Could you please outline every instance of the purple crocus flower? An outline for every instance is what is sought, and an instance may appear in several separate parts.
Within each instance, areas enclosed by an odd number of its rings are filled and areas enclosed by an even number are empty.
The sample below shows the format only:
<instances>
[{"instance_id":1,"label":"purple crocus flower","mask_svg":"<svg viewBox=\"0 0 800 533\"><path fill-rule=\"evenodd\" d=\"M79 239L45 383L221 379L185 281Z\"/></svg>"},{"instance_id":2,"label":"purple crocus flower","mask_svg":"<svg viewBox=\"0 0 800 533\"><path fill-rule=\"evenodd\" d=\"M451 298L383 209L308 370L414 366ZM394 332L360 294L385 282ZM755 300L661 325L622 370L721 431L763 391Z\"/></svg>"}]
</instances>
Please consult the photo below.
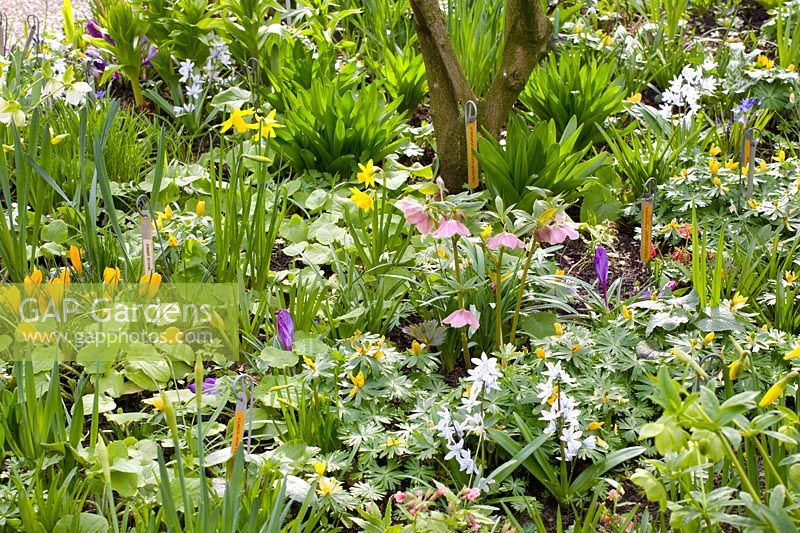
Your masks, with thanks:
<instances>
[{"instance_id":1,"label":"purple crocus flower","mask_svg":"<svg viewBox=\"0 0 800 533\"><path fill-rule=\"evenodd\" d=\"M293 350L294 332L294 327L293 320L288 310L282 309L277 312L276 319L276 325L277 335L280 342L285 350Z\"/></svg>"},{"instance_id":2,"label":"purple crocus flower","mask_svg":"<svg viewBox=\"0 0 800 533\"><path fill-rule=\"evenodd\" d=\"M601 245L596 250L594 257L594 266L595 270L606 307L608 307L607 295L608 281L608 259L606 251Z\"/></svg>"},{"instance_id":3,"label":"purple crocus flower","mask_svg":"<svg viewBox=\"0 0 800 533\"><path fill-rule=\"evenodd\" d=\"M88 69L91 75L96 78L101 76L107 67L107 63L98 49L92 46L88 46L85 53Z\"/></svg>"},{"instance_id":4,"label":"purple crocus flower","mask_svg":"<svg viewBox=\"0 0 800 533\"><path fill-rule=\"evenodd\" d=\"M115 43L114 41L96 19L90 19L87 24L86 30L88 34L92 37L97 38L101 38L105 39L108 43L114 45Z\"/></svg>"},{"instance_id":5,"label":"purple crocus flower","mask_svg":"<svg viewBox=\"0 0 800 533\"><path fill-rule=\"evenodd\" d=\"M218 394L218 391L216 389L216 377L209 377L204 379L201 389L203 394ZM192 393L196 393L196 383L191 383L188 387Z\"/></svg>"},{"instance_id":6,"label":"purple crocus flower","mask_svg":"<svg viewBox=\"0 0 800 533\"><path fill-rule=\"evenodd\" d=\"M147 36L143 36L141 40L142 56L142 66L147 67L151 65L151 60L155 58L158 52L158 48L153 44L147 46L148 42Z\"/></svg>"},{"instance_id":7,"label":"purple crocus flower","mask_svg":"<svg viewBox=\"0 0 800 533\"><path fill-rule=\"evenodd\" d=\"M671 291L671 292L675 290L678 286L678 282L676 280L672 280L666 284L664 288L663 287L659 293L659 297L661 297L665 295L667 290Z\"/></svg>"}]
</instances>

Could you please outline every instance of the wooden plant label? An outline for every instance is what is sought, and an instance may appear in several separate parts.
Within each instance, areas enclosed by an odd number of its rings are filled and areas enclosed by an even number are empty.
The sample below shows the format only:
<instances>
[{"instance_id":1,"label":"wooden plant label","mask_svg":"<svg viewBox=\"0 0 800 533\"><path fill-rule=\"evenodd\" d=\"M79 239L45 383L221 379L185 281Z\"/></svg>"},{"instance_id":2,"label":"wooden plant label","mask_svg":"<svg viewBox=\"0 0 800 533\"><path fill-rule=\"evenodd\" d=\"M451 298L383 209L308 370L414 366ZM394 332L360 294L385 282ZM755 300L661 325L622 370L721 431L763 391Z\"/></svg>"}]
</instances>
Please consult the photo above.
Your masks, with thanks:
<instances>
[{"instance_id":1,"label":"wooden plant label","mask_svg":"<svg viewBox=\"0 0 800 533\"><path fill-rule=\"evenodd\" d=\"M155 273L155 265L154 250L152 230L152 223L150 217L146 215L142 215L140 222L140 226L142 239L143 269L143 275L150 275Z\"/></svg>"},{"instance_id":2,"label":"wooden plant label","mask_svg":"<svg viewBox=\"0 0 800 533\"><path fill-rule=\"evenodd\" d=\"M653 198L645 196L642 200L642 206L641 210L642 214L641 231L641 258L642 262L647 263L650 261L652 253L651 246L652 232Z\"/></svg>"},{"instance_id":3,"label":"wooden plant label","mask_svg":"<svg viewBox=\"0 0 800 533\"><path fill-rule=\"evenodd\" d=\"M642 215L641 228L641 261L646 264L651 260L652 254L652 222L656 191L656 179L651 177L646 181L642 198L641 211Z\"/></svg>"},{"instance_id":4,"label":"wooden plant label","mask_svg":"<svg viewBox=\"0 0 800 533\"><path fill-rule=\"evenodd\" d=\"M468 183L470 188L474 190L479 186L479 171L477 158L474 156L477 149L477 107L474 101L469 100L465 106L465 116L467 149L468 173Z\"/></svg>"}]
</instances>

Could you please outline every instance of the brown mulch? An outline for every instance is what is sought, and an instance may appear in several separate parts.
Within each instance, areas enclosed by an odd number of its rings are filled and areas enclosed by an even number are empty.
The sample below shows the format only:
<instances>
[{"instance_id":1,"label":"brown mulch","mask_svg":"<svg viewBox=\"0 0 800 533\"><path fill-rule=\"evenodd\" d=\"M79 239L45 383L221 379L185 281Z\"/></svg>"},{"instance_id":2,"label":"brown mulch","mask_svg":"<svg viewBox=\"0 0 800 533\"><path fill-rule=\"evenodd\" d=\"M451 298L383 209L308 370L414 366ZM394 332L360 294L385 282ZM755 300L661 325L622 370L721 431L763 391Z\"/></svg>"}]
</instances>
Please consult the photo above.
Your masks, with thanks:
<instances>
[{"instance_id":1,"label":"brown mulch","mask_svg":"<svg viewBox=\"0 0 800 533\"><path fill-rule=\"evenodd\" d=\"M606 248L609 260L609 285L617 278L622 278L622 298L628 298L635 295L643 288L649 277L644 265L640 259L640 251L638 241L634 240L635 227L624 222L612 222L606 221L615 240L615 245ZM594 250L589 248L586 242L578 240L568 242L556 255L557 262L568 274L590 283L594 282L597 278L593 265Z\"/></svg>"}]
</instances>

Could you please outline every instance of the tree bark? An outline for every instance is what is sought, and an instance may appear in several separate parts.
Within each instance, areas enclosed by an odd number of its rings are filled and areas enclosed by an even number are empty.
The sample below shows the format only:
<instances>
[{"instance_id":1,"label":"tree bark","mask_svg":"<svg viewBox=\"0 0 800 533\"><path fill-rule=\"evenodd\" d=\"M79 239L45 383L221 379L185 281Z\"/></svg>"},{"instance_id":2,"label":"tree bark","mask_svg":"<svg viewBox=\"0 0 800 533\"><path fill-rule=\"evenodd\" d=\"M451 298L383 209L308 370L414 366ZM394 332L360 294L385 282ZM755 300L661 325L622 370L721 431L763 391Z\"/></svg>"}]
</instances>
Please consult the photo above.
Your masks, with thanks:
<instances>
[{"instance_id":1,"label":"tree bark","mask_svg":"<svg viewBox=\"0 0 800 533\"><path fill-rule=\"evenodd\" d=\"M431 100L431 111L439 161L439 172L450 192L459 192L467 180L467 149L463 109L467 100L476 100L479 110L478 123L493 135L498 137L518 96L525 86L530 75L547 47L551 26L540 0L507 0L506 5L504 34L505 42L500 66L485 97L479 100L470 85L452 46L438 0L410 0L419 42L425 64Z\"/></svg>"}]
</instances>

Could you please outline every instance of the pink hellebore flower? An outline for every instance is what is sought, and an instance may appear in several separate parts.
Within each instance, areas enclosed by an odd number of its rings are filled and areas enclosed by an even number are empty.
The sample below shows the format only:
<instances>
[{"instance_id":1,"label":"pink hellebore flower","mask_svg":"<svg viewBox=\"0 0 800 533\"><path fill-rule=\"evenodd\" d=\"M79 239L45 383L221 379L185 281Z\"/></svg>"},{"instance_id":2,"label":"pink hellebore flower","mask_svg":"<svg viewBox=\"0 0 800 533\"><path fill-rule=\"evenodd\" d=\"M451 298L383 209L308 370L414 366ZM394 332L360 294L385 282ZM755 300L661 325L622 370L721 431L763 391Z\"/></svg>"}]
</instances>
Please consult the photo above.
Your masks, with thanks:
<instances>
[{"instance_id":1,"label":"pink hellebore flower","mask_svg":"<svg viewBox=\"0 0 800 533\"><path fill-rule=\"evenodd\" d=\"M555 216L554 224L536 230L534 234L537 241L542 242L546 242L552 245L563 243L566 239L575 240L579 237L578 233L569 223L565 222L565 216L562 212Z\"/></svg>"},{"instance_id":2,"label":"pink hellebore flower","mask_svg":"<svg viewBox=\"0 0 800 533\"><path fill-rule=\"evenodd\" d=\"M466 491L465 495L465 499L469 501L474 501L478 498L480 494L480 490L477 488L470 488Z\"/></svg>"},{"instance_id":3,"label":"pink hellebore flower","mask_svg":"<svg viewBox=\"0 0 800 533\"><path fill-rule=\"evenodd\" d=\"M486 246L491 250L496 250L502 247L513 249L525 247L525 243L512 233L508 232L503 232L489 239Z\"/></svg>"},{"instance_id":4,"label":"pink hellebore flower","mask_svg":"<svg viewBox=\"0 0 800 533\"><path fill-rule=\"evenodd\" d=\"M419 232L423 235L429 234L433 228L435 221L427 215L423 206L415 201L403 199L396 202L396 205L403 213L405 220L416 227Z\"/></svg>"},{"instance_id":5,"label":"pink hellebore flower","mask_svg":"<svg viewBox=\"0 0 800 533\"><path fill-rule=\"evenodd\" d=\"M478 320L473 313L465 309L460 309L455 311L443 320L443 323L449 325L454 328L460 328L469 325L472 329L477 330L480 325Z\"/></svg>"},{"instance_id":6,"label":"pink hellebore flower","mask_svg":"<svg viewBox=\"0 0 800 533\"><path fill-rule=\"evenodd\" d=\"M448 219L442 218L439 223L439 227L437 229L432 235L437 238L449 238L458 235L466 237L470 235L469 229L460 221L453 219Z\"/></svg>"}]
</instances>

